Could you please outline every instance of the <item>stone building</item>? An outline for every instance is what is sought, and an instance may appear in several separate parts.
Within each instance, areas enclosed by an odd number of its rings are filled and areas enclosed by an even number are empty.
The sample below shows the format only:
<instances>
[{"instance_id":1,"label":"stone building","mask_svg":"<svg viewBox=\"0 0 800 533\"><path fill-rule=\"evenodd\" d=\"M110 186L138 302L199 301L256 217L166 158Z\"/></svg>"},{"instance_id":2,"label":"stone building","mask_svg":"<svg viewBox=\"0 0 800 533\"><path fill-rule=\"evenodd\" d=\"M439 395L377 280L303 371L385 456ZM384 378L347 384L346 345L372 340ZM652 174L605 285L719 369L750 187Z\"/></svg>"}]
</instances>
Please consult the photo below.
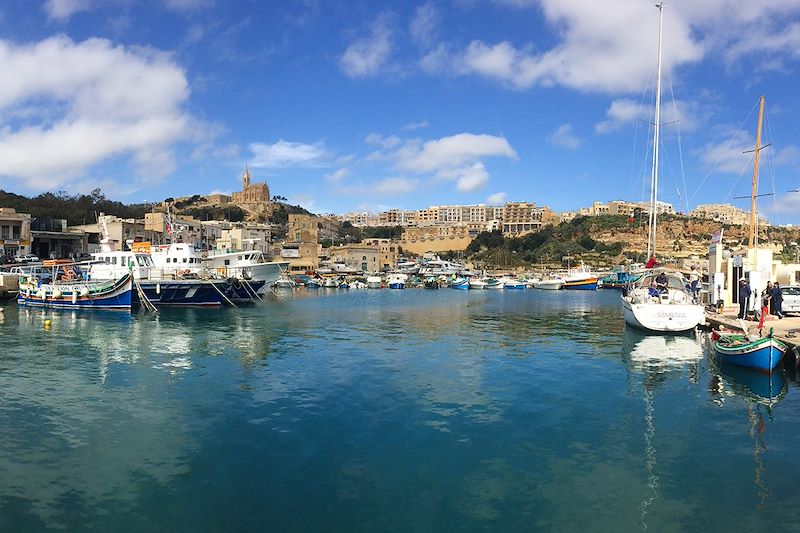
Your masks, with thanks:
<instances>
[{"instance_id":1,"label":"stone building","mask_svg":"<svg viewBox=\"0 0 800 533\"><path fill-rule=\"evenodd\" d=\"M320 247L319 242L319 222L317 216L304 214L289 214L287 237L280 254L281 258L289 261L289 272L300 273L316 270L319 266Z\"/></svg>"},{"instance_id":2,"label":"stone building","mask_svg":"<svg viewBox=\"0 0 800 533\"><path fill-rule=\"evenodd\" d=\"M11 258L18 255L31 254L31 215L26 213L18 213L12 208L0 208L0 256Z\"/></svg>"},{"instance_id":3,"label":"stone building","mask_svg":"<svg viewBox=\"0 0 800 533\"><path fill-rule=\"evenodd\" d=\"M149 242L156 245L164 243L164 236L163 232L146 229L145 220L141 219L122 219L113 215L107 215L101 214L99 223L71 226L68 230L84 232L87 236L87 252L92 253L100 251L100 245L104 231L102 222L105 221L105 225L109 234L109 240L116 250L129 250L129 242Z\"/></svg>"},{"instance_id":4,"label":"stone building","mask_svg":"<svg viewBox=\"0 0 800 533\"><path fill-rule=\"evenodd\" d=\"M266 183L261 183L251 184L251 177L247 165L242 177L243 187L242 191L232 193L233 202L239 204L251 204L266 203L270 202L270 198L269 189Z\"/></svg>"},{"instance_id":5,"label":"stone building","mask_svg":"<svg viewBox=\"0 0 800 533\"><path fill-rule=\"evenodd\" d=\"M399 246L388 239L365 239L361 243L330 247L329 252L331 261L335 263L343 263L347 266L360 271L373 273L393 269L397 263L399 256Z\"/></svg>"},{"instance_id":6,"label":"stone building","mask_svg":"<svg viewBox=\"0 0 800 533\"><path fill-rule=\"evenodd\" d=\"M404 229L400 242L403 251L421 255L427 252L464 251L476 235L482 230L482 226L474 227L464 224L462 225L413 227Z\"/></svg>"},{"instance_id":7,"label":"stone building","mask_svg":"<svg viewBox=\"0 0 800 533\"><path fill-rule=\"evenodd\" d=\"M201 222L190 216L172 217L171 224L166 213L156 212L145 213L145 230L162 233L165 244L182 242L201 248L203 243L203 227Z\"/></svg>"}]
</instances>

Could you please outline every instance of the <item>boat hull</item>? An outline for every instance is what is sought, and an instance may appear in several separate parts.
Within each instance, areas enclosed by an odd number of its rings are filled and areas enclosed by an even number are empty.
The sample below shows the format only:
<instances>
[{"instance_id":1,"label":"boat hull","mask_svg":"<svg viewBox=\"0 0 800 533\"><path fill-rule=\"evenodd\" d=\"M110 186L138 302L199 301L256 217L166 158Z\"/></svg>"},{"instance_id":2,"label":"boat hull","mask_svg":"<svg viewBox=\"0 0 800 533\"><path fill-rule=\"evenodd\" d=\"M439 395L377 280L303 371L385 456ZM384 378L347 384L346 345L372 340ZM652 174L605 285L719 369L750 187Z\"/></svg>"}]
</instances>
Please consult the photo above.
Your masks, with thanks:
<instances>
[{"instance_id":1,"label":"boat hull","mask_svg":"<svg viewBox=\"0 0 800 533\"><path fill-rule=\"evenodd\" d=\"M229 305L228 299L235 304L250 302L257 298L253 295L253 291L258 292L266 282L252 280L248 282L249 286L245 285L245 281L233 278L226 280L143 280L139 282L143 293L151 303L157 306L186 307L218 307ZM141 303L138 292L133 290L133 304L137 306Z\"/></svg>"},{"instance_id":2,"label":"boat hull","mask_svg":"<svg viewBox=\"0 0 800 533\"><path fill-rule=\"evenodd\" d=\"M625 322L629 325L647 332L666 333L679 333L693 330L699 325L705 323L705 316L702 306L691 304L659 304L645 303L633 304L622 296L622 305Z\"/></svg>"},{"instance_id":3,"label":"boat hull","mask_svg":"<svg viewBox=\"0 0 800 533\"><path fill-rule=\"evenodd\" d=\"M787 345L772 337L766 337L753 342L748 342L742 337L742 344L729 343L722 340L714 343L714 351L721 361L734 365L768 371L773 370L781 361L787 349Z\"/></svg>"},{"instance_id":4,"label":"boat hull","mask_svg":"<svg viewBox=\"0 0 800 533\"><path fill-rule=\"evenodd\" d=\"M70 309L117 309L130 310L132 303L132 278L129 273L117 280L104 283L45 284L35 288L22 286L17 296L17 301L19 305L39 307ZM54 289L62 294L58 297L53 296ZM83 288L89 289L87 294L83 294ZM44 296L40 291L44 290Z\"/></svg>"},{"instance_id":5,"label":"boat hull","mask_svg":"<svg viewBox=\"0 0 800 533\"><path fill-rule=\"evenodd\" d=\"M542 290L561 290L564 284L562 280L552 281L541 281L535 284L534 288Z\"/></svg>"},{"instance_id":6,"label":"boat hull","mask_svg":"<svg viewBox=\"0 0 800 533\"><path fill-rule=\"evenodd\" d=\"M586 279L571 281L568 280L563 282L563 288L569 290L596 290L598 285L598 278L589 278Z\"/></svg>"},{"instance_id":7,"label":"boat hull","mask_svg":"<svg viewBox=\"0 0 800 533\"><path fill-rule=\"evenodd\" d=\"M449 287L452 289L461 290L467 290L470 288L468 280L464 279L460 279L462 280L456 280L451 283L450 283Z\"/></svg>"},{"instance_id":8,"label":"boat hull","mask_svg":"<svg viewBox=\"0 0 800 533\"><path fill-rule=\"evenodd\" d=\"M405 288L405 284L401 282L395 282L393 283L389 283L389 285L388 285L390 289L403 289Z\"/></svg>"}]
</instances>

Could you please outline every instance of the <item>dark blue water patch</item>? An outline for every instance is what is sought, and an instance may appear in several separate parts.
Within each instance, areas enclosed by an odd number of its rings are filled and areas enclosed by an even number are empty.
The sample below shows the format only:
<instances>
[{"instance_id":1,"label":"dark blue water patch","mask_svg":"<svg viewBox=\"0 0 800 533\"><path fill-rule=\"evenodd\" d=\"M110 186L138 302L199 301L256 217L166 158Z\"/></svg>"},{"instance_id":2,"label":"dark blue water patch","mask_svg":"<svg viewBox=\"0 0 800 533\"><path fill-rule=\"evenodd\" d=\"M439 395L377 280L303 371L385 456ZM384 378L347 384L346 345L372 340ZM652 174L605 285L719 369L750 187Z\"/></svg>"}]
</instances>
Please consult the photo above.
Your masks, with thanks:
<instances>
[{"instance_id":1,"label":"dark blue water patch","mask_svg":"<svg viewBox=\"0 0 800 533\"><path fill-rule=\"evenodd\" d=\"M625 329L616 292L484 291L334 291L273 296L257 306L221 310L177 309L128 315L6 309L0 341L0 530L229 531L590 530L785 530L799 502L795 494L798 391L795 372L787 372L775 383L727 369L710 360L704 336L650 337Z\"/></svg>"}]
</instances>

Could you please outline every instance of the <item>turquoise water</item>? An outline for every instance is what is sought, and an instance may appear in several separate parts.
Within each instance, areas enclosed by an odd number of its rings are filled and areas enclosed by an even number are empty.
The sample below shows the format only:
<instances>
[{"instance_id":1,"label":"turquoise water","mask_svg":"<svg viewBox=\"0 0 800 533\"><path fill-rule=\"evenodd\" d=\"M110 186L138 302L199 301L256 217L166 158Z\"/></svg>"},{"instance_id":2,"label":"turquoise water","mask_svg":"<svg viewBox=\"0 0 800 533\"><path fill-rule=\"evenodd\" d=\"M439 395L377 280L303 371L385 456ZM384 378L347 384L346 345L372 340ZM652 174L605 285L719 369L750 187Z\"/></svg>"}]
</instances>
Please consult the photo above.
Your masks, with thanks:
<instances>
[{"instance_id":1,"label":"turquoise water","mask_svg":"<svg viewBox=\"0 0 800 533\"><path fill-rule=\"evenodd\" d=\"M798 384L793 370L772 378L714 365L703 337L648 337L626 330L616 292L484 291L327 291L284 293L252 308L217 310L163 310L159 315L28 310L7 304L0 341L0 531L71 530L128 531L528 531L532 530L587 531L712 531L797 530L800 425Z\"/></svg>"}]
</instances>

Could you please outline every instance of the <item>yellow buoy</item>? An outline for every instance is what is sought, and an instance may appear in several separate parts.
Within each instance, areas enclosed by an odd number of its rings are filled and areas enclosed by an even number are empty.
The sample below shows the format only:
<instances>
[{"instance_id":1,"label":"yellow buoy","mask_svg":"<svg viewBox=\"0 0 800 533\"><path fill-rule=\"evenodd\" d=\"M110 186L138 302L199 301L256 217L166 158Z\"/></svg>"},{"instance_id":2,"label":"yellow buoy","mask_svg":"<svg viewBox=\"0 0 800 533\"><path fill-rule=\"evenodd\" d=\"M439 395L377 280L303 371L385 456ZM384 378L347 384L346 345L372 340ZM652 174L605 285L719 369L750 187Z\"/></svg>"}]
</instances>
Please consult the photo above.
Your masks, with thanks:
<instances>
[{"instance_id":1,"label":"yellow buoy","mask_svg":"<svg viewBox=\"0 0 800 533\"><path fill-rule=\"evenodd\" d=\"M49 330L51 326L51 321L52 320L48 319L44 321L44 328L47 330Z\"/></svg>"}]
</instances>

